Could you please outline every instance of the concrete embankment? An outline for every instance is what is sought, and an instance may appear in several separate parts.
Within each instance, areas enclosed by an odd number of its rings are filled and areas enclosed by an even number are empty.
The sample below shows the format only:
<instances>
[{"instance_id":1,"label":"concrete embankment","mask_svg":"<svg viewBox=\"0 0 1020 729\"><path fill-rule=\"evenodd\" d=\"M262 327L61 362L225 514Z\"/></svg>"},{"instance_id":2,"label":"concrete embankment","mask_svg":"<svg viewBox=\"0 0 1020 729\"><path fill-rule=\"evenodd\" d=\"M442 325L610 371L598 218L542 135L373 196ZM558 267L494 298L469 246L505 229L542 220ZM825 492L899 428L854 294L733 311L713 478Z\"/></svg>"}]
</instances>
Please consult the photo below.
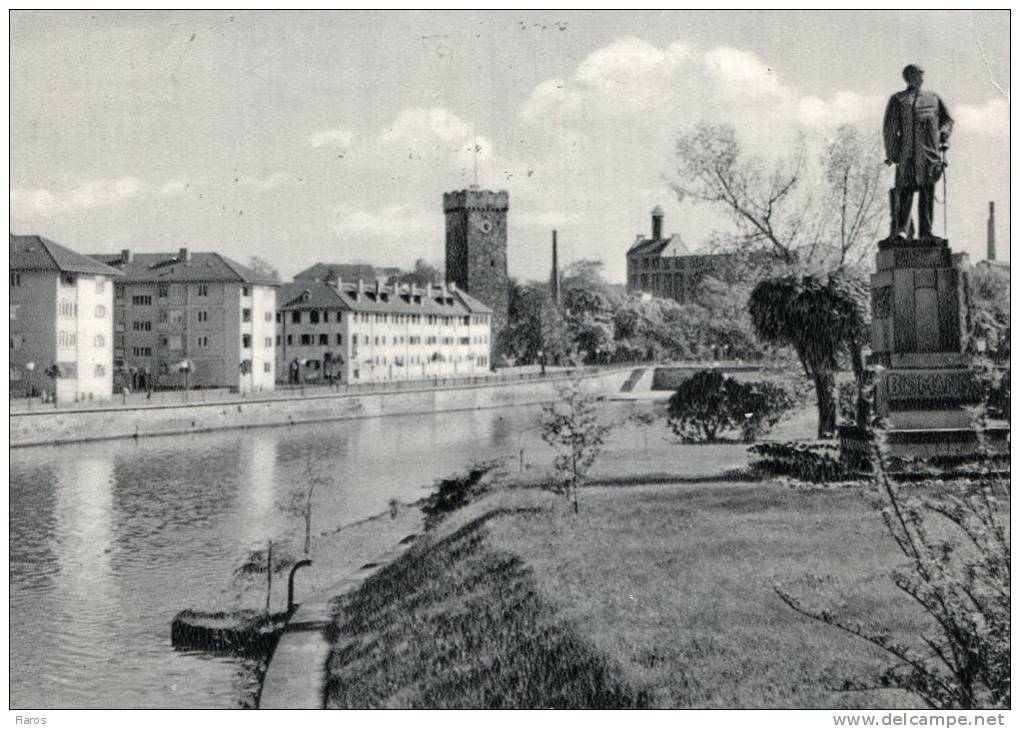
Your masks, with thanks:
<instances>
[{"instance_id":1,"label":"concrete embankment","mask_svg":"<svg viewBox=\"0 0 1020 729\"><path fill-rule=\"evenodd\" d=\"M284 398L241 398L227 401L132 408L116 407L66 411L12 413L10 417L10 447L60 444L109 439L182 434L236 428L268 426L397 415L405 415L517 406L547 402L555 396L555 387L563 378L551 377L547 379L488 383L457 386L363 393L322 394ZM592 388L608 394L617 391L630 374L629 368L580 375Z\"/></svg>"}]
</instances>

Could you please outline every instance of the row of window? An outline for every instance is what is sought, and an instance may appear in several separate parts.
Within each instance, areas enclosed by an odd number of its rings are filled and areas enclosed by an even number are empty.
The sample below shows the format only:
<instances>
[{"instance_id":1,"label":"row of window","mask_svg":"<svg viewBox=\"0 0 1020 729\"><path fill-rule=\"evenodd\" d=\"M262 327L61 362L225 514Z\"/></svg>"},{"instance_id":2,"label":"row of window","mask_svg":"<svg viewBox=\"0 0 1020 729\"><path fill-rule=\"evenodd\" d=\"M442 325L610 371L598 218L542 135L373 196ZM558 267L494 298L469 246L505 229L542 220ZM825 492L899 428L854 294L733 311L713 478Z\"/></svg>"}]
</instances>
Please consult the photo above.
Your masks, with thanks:
<instances>
[{"instance_id":1,"label":"row of window","mask_svg":"<svg viewBox=\"0 0 1020 729\"><path fill-rule=\"evenodd\" d=\"M77 317L77 303L63 299L58 300L58 315L65 317Z\"/></svg>"},{"instance_id":2,"label":"row of window","mask_svg":"<svg viewBox=\"0 0 1020 729\"><path fill-rule=\"evenodd\" d=\"M330 344L330 335L325 333L317 334L299 334L298 344L304 346L326 346ZM454 345L486 344L488 340L488 335L474 337L442 337L441 340L443 345ZM387 336L354 335L353 342L367 345L371 342L374 346L387 345ZM393 336L392 345L421 345L423 337L419 336ZM436 336L424 337L426 346L440 343L440 338ZM293 346L295 339L295 335L287 334L286 339L287 346ZM336 333L334 343L339 346L343 344L343 336ZM282 337L277 334L276 345L281 346ZM272 346L272 340L267 337L266 342L267 347Z\"/></svg>"},{"instance_id":3,"label":"row of window","mask_svg":"<svg viewBox=\"0 0 1020 729\"><path fill-rule=\"evenodd\" d=\"M77 334L74 332L62 331L58 331L58 347L68 348L77 347Z\"/></svg>"},{"instance_id":4,"label":"row of window","mask_svg":"<svg viewBox=\"0 0 1020 729\"><path fill-rule=\"evenodd\" d=\"M417 314L398 314L355 312L352 321L360 323L368 323L373 321L377 323L412 324L420 324L423 320L423 315ZM441 324L446 325L468 325L485 323L486 315L455 316L441 315L424 315L424 323L431 325ZM302 311L296 310L290 312L292 323L299 324L306 321L311 324L326 323L330 322L330 313L326 310L314 310ZM335 314L335 321L339 323L342 319L343 312L338 310ZM281 323L284 312L277 312L276 321Z\"/></svg>"}]
</instances>

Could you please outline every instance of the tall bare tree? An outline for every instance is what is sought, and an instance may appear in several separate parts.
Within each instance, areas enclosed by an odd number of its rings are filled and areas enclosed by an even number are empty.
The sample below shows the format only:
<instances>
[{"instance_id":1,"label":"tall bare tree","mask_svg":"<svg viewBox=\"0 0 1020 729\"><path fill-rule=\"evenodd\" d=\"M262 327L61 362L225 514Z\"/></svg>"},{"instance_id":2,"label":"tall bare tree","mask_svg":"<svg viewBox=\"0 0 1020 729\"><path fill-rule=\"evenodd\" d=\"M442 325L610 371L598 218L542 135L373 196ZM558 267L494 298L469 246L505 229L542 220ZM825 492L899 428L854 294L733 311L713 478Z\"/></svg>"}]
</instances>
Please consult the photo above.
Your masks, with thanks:
<instances>
[{"instance_id":1,"label":"tall bare tree","mask_svg":"<svg viewBox=\"0 0 1020 729\"><path fill-rule=\"evenodd\" d=\"M828 237L838 253L837 265L860 263L872 250L884 212L883 197L880 193L883 164L878 138L869 144L858 129L850 125L843 125L838 128L826 148L823 160L827 194L820 212L827 223Z\"/></svg>"},{"instance_id":2,"label":"tall bare tree","mask_svg":"<svg viewBox=\"0 0 1020 729\"><path fill-rule=\"evenodd\" d=\"M702 123L678 137L676 169L671 185L680 200L707 203L725 212L734 221L743 248L769 248L786 264L798 263L816 270L827 270L846 264L858 264L871 252L882 218L884 197L881 190L882 160L878 137L871 142L856 127L841 125L825 145L811 154L803 137L798 138L790 154L770 161L747 153L738 142L732 127Z\"/></svg>"},{"instance_id":3,"label":"tall bare tree","mask_svg":"<svg viewBox=\"0 0 1020 729\"><path fill-rule=\"evenodd\" d=\"M733 127L701 123L678 137L676 167L671 186L680 201L687 200L715 205L727 211L741 233L745 244L749 246L769 246L786 264L796 261L795 249L799 246L805 222L800 203L795 193L804 176L806 155L803 139L798 140L792 155L770 162L743 153Z\"/></svg>"}]
</instances>

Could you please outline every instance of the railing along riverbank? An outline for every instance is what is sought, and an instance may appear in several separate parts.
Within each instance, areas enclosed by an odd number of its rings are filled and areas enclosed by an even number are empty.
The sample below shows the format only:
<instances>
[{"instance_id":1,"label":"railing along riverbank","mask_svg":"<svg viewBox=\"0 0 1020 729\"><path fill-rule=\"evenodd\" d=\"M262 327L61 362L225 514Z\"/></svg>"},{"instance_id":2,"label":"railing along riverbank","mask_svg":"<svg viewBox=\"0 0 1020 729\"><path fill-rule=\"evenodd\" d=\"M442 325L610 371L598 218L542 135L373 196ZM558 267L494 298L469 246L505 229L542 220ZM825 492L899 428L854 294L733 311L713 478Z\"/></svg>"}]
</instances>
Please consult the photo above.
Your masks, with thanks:
<instances>
[{"instance_id":1,"label":"railing along riverbank","mask_svg":"<svg viewBox=\"0 0 1020 729\"><path fill-rule=\"evenodd\" d=\"M63 402L44 401L40 398L10 398L11 414L18 413L67 411L72 412L85 410L214 404L239 400L288 399L329 395L362 394L520 382L539 380L555 377L590 374L597 371L631 366L628 363L610 366L571 368L547 368L544 374L538 366L497 372L485 375L429 378L350 384L326 384L320 383L290 384L277 384L274 390L218 388L207 388L142 391L115 394L109 398L94 398Z\"/></svg>"},{"instance_id":2,"label":"railing along riverbank","mask_svg":"<svg viewBox=\"0 0 1020 729\"><path fill-rule=\"evenodd\" d=\"M539 373L519 373L511 377L466 378L378 383L368 386L353 386L347 391L324 387L301 390L248 395L232 392L230 397L203 401L194 399L192 391L187 401L135 404L107 404L70 408L48 408L11 412L10 421L10 447L74 443L97 440L186 434L228 429L283 425L396 415L415 415L535 404L549 401L555 394L555 384L568 378L600 379L599 388L609 393L620 387L630 371L631 366L608 366L548 371L544 377Z\"/></svg>"}]
</instances>

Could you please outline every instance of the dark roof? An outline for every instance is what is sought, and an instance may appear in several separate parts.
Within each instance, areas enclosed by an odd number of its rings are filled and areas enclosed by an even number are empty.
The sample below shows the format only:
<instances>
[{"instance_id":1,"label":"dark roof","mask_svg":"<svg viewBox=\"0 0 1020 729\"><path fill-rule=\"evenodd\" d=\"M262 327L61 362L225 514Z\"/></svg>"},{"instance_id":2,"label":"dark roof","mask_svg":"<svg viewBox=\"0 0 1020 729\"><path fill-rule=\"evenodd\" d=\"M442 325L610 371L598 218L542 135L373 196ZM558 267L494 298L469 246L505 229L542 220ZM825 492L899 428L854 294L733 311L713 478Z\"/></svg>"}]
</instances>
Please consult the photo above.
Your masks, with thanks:
<instances>
[{"instance_id":1,"label":"dark roof","mask_svg":"<svg viewBox=\"0 0 1020 729\"><path fill-rule=\"evenodd\" d=\"M406 286L384 286L366 285L363 292L359 292L357 284L342 283L339 289L330 284L310 281L295 281L281 286L278 296L279 308L286 310L325 309L337 309L361 312L379 312L441 314L492 313L491 309L465 292L448 287L444 298L440 287L433 287L429 297L424 288ZM425 299L423 303L416 303L415 296Z\"/></svg>"},{"instance_id":2,"label":"dark roof","mask_svg":"<svg viewBox=\"0 0 1020 729\"><path fill-rule=\"evenodd\" d=\"M626 253L629 255L633 254L650 255L657 255L671 242L672 238L658 239L645 238L639 236L635 242Z\"/></svg>"},{"instance_id":3,"label":"dark roof","mask_svg":"<svg viewBox=\"0 0 1020 729\"><path fill-rule=\"evenodd\" d=\"M721 260L729 258L734 254L726 252L691 252L679 235L674 235L668 238L660 239L652 239L639 236L635 242L627 252L627 257L638 256L661 256L670 258L674 257L688 259Z\"/></svg>"},{"instance_id":4,"label":"dark roof","mask_svg":"<svg viewBox=\"0 0 1020 729\"><path fill-rule=\"evenodd\" d=\"M293 276L295 281L303 280L325 282L330 275L334 277L338 275L342 281L356 281L360 279L367 281L374 281L377 276L387 276L386 269L379 271L372 265L359 263L325 263L319 262Z\"/></svg>"},{"instance_id":5,"label":"dark roof","mask_svg":"<svg viewBox=\"0 0 1020 729\"><path fill-rule=\"evenodd\" d=\"M279 286L279 281L255 271L220 254L211 252L190 252L184 260L180 253L135 253L130 255L130 260L125 261L120 254L90 254L91 258L119 268L125 274L125 282L237 282L262 285Z\"/></svg>"},{"instance_id":6,"label":"dark roof","mask_svg":"<svg viewBox=\"0 0 1020 729\"><path fill-rule=\"evenodd\" d=\"M121 272L89 257L75 252L57 243L38 235L17 235L10 233L10 257L9 262L11 270L58 270L64 272L71 272L113 276L121 276Z\"/></svg>"}]
</instances>

